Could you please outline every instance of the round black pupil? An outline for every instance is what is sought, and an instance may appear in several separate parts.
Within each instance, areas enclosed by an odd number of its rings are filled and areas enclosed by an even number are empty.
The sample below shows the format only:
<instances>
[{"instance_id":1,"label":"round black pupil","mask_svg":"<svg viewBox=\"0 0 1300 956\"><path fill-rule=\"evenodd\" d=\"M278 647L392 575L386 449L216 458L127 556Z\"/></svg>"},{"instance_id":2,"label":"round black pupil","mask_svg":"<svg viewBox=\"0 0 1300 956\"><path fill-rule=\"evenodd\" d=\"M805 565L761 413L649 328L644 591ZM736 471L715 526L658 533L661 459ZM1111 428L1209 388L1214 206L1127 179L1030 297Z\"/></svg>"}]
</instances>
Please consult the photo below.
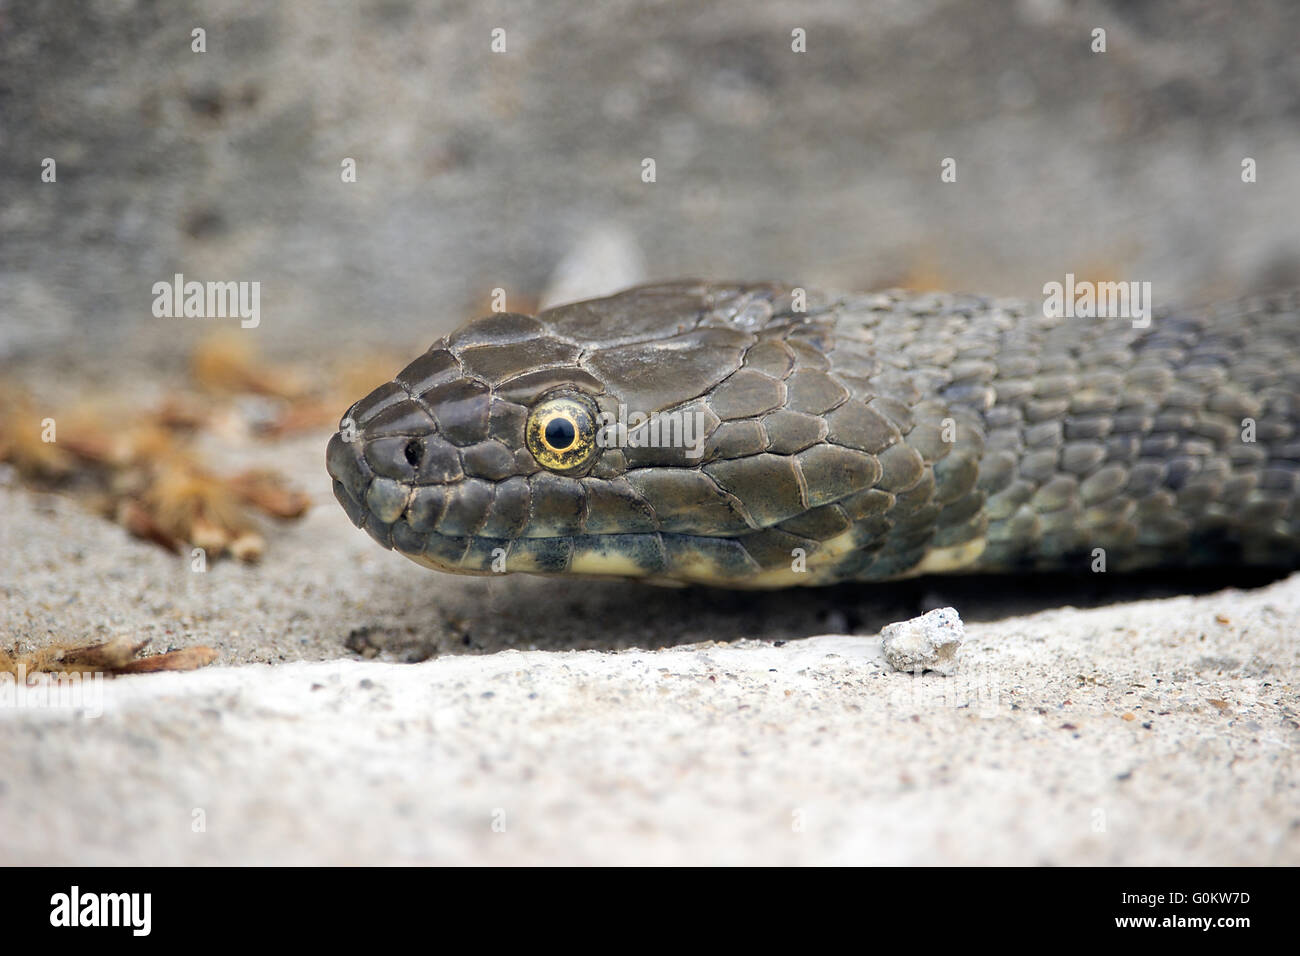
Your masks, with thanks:
<instances>
[{"instance_id":1,"label":"round black pupil","mask_svg":"<svg viewBox=\"0 0 1300 956\"><path fill-rule=\"evenodd\" d=\"M412 467L418 467L422 459L423 449L422 443L417 439L407 443L404 450L404 454L407 461Z\"/></svg>"},{"instance_id":2,"label":"round black pupil","mask_svg":"<svg viewBox=\"0 0 1300 956\"><path fill-rule=\"evenodd\" d=\"M575 442L576 434L573 424L569 420L562 418L554 418L546 426L544 434L547 442L554 450L563 451L570 447Z\"/></svg>"}]
</instances>

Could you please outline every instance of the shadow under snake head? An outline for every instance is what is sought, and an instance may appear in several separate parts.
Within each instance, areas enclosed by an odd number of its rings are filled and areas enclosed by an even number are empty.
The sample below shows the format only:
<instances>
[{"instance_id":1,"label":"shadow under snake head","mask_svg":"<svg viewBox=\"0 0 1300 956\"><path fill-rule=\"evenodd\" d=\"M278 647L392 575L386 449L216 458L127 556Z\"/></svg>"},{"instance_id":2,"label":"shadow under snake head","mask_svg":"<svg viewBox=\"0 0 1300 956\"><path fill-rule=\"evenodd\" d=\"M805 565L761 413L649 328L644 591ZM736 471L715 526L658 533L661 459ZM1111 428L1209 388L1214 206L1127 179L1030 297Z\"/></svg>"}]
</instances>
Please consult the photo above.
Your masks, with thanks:
<instances>
[{"instance_id":1,"label":"shadow under snake head","mask_svg":"<svg viewBox=\"0 0 1300 956\"><path fill-rule=\"evenodd\" d=\"M1113 322L1044 319L1026 306L974 297L893 293L838 297L777 284L680 282L646 287L528 315L501 313L474 320L438 343L346 412L326 454L335 493L351 520L379 542L430 568L461 573L519 572L629 577L734 587L778 587L893 578L928 572L1083 566L1095 547L1111 548L1117 568L1196 562L1226 546L1238 560L1287 561L1295 555L1294 483L1258 498L1263 470L1277 456L1264 445L1240 451L1235 420L1268 404L1195 359L1204 323L1176 321L1147 333ZM1231 486L1239 480L1220 528L1206 503ZM1189 401L1175 372L1191 376L1196 408L1176 419ZM1267 337L1249 347L1266 355L1279 346Z\"/></svg>"}]
</instances>

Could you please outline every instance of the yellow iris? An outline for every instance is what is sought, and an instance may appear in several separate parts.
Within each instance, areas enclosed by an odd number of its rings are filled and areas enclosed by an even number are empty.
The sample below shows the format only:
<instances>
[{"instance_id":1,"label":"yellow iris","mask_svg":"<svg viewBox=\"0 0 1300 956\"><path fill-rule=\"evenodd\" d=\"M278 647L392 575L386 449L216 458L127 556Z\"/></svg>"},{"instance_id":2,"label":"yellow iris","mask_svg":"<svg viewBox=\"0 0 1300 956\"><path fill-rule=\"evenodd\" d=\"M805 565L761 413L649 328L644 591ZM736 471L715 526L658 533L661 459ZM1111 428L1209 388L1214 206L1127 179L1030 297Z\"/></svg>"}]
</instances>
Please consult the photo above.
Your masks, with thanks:
<instances>
[{"instance_id":1,"label":"yellow iris","mask_svg":"<svg viewBox=\"0 0 1300 956\"><path fill-rule=\"evenodd\" d=\"M541 400L530 412L525 427L525 436L528 448L538 463L549 470L560 472L573 471L588 463L596 454L596 409L586 396L564 395Z\"/></svg>"}]
</instances>

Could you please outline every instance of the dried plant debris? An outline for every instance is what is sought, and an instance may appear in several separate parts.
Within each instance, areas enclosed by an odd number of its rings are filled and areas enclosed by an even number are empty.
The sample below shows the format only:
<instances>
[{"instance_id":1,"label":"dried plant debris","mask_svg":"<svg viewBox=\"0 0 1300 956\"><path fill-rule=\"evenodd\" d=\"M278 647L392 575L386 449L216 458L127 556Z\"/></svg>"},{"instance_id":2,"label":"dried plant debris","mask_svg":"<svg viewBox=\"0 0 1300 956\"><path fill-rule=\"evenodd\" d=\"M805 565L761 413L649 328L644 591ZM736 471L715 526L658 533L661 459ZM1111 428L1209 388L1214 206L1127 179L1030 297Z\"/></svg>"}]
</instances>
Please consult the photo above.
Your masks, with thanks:
<instances>
[{"instance_id":1,"label":"dried plant debris","mask_svg":"<svg viewBox=\"0 0 1300 956\"><path fill-rule=\"evenodd\" d=\"M0 459L11 463L23 479L38 487L81 494L96 510L126 527L132 534L176 552L187 546L204 548L210 558L228 555L254 561L264 552L264 539L254 523L255 510L286 520L302 516L310 505L306 496L289 488L284 478L264 470L222 477L200 465L185 425L177 426L175 402L159 412L113 420L103 415L89 415L73 410L67 414L38 412L28 400L9 398L0 400Z\"/></svg>"},{"instance_id":2,"label":"dried plant debris","mask_svg":"<svg viewBox=\"0 0 1300 956\"><path fill-rule=\"evenodd\" d=\"M142 657L137 656L149 642L119 637L109 641L88 645L57 644L36 651L20 652L15 648L8 651L0 649L0 672L16 676L37 674L98 673L110 676L167 671L186 671L205 666L216 660L217 652L208 646L195 646Z\"/></svg>"},{"instance_id":3,"label":"dried plant debris","mask_svg":"<svg viewBox=\"0 0 1300 956\"><path fill-rule=\"evenodd\" d=\"M236 333L226 333L211 337L196 348L191 358L193 381L213 395L256 396L268 400L260 414L248 412L247 423L252 431L269 438L282 437L336 424L342 410L347 408L358 394L364 394L392 378L393 369L406 364L399 353L342 357L334 369L317 370L315 376L308 376L290 366L266 362L256 354L247 338Z\"/></svg>"},{"instance_id":4,"label":"dried plant debris","mask_svg":"<svg viewBox=\"0 0 1300 956\"><path fill-rule=\"evenodd\" d=\"M237 394L251 394L290 399L301 397L307 393L306 378L293 369L264 362L255 354L249 337L233 333L213 335L199 345L191 355L191 370L194 380L201 386L213 392Z\"/></svg>"},{"instance_id":5,"label":"dried plant debris","mask_svg":"<svg viewBox=\"0 0 1300 956\"><path fill-rule=\"evenodd\" d=\"M258 513L287 521L303 516L311 501L276 471L254 470L232 475L217 475L200 463L195 440L204 434L221 439L216 423L229 420L230 398L189 394L171 396L153 411L112 414L101 406L50 409L15 391L0 392L0 462L7 462L22 480L41 489L63 491L83 497L93 509L126 527L132 534L175 552L201 546L211 559L227 554L246 561L258 560L266 548L255 518ZM240 429L245 440L260 433L252 427Z\"/></svg>"},{"instance_id":6,"label":"dried plant debris","mask_svg":"<svg viewBox=\"0 0 1300 956\"><path fill-rule=\"evenodd\" d=\"M333 368L315 369L311 376L289 365L263 360L254 352L249 337L224 332L207 340L194 349L189 365L194 389L172 394L151 411L107 411L102 403L50 409L15 391L0 390L0 462L8 462L25 482L43 489L65 491L83 496L95 510L126 528L134 535L174 552L201 546L211 559L227 555L249 562L261 558L266 542L255 519L258 514L291 521L304 515L311 501L277 472L257 470L218 476L202 465L195 447L198 439L241 441L278 439L334 425L352 398L387 380L402 362L393 356L340 356Z\"/></svg>"},{"instance_id":7,"label":"dried plant debris","mask_svg":"<svg viewBox=\"0 0 1300 956\"><path fill-rule=\"evenodd\" d=\"M78 468L78 460L69 442L61 445L41 440L41 420L26 397L7 390L0 393L0 460L14 466L20 475L31 481L61 479L73 473Z\"/></svg>"},{"instance_id":8,"label":"dried plant debris","mask_svg":"<svg viewBox=\"0 0 1300 956\"><path fill-rule=\"evenodd\" d=\"M346 358L338 363L338 367L324 377L330 383L317 393L301 395L289 401L281 402L271 415L254 425L259 435L269 438L285 437L324 427L336 428L340 415L352 404L357 395L364 395L392 378L393 370L406 364L398 353L382 355L378 354Z\"/></svg>"}]
</instances>

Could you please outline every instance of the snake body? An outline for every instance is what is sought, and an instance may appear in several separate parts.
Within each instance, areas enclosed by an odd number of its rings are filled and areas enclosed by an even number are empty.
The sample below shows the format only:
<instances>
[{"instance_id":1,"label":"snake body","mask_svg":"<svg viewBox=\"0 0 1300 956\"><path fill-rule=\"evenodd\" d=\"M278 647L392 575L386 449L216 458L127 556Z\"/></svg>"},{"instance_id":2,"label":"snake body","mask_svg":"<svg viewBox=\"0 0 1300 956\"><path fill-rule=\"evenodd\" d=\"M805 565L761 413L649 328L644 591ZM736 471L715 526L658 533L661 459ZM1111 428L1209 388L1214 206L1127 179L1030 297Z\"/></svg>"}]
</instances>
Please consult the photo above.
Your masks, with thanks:
<instances>
[{"instance_id":1,"label":"snake body","mask_svg":"<svg viewBox=\"0 0 1300 956\"><path fill-rule=\"evenodd\" d=\"M1040 304L947 294L831 294L771 283L676 282L649 286L527 315L503 312L476 319L439 342L347 412L326 453L336 496L353 522L380 543L432 568L461 573L523 572L615 576L738 587L775 587L886 580L926 573L1090 569L1111 571L1218 564L1296 566L1300 547L1300 294L1156 315L1145 329L1120 319L1048 317Z\"/></svg>"}]
</instances>

